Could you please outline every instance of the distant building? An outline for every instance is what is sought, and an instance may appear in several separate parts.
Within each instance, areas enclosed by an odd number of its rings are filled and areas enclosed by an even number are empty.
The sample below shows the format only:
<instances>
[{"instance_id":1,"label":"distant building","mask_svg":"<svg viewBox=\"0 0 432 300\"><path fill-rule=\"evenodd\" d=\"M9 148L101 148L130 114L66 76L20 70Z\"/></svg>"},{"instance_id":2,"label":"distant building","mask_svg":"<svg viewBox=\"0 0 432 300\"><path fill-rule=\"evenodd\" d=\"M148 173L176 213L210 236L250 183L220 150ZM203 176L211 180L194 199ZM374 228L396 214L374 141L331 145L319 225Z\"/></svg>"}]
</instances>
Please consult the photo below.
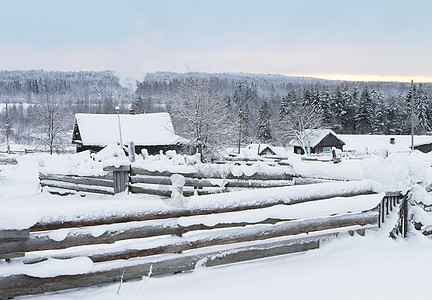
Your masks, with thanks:
<instances>
[{"instance_id":1,"label":"distant building","mask_svg":"<svg viewBox=\"0 0 432 300\"><path fill-rule=\"evenodd\" d=\"M417 150L418 150L424 153L428 153L432 151L432 140L429 140L431 141L420 143L418 143L414 145L414 149Z\"/></svg>"},{"instance_id":2,"label":"distant building","mask_svg":"<svg viewBox=\"0 0 432 300\"><path fill-rule=\"evenodd\" d=\"M283 147L278 147L267 144L250 144L245 147L240 148L240 153L238 153L238 148L230 148L226 150L226 154L231 157L245 158L246 159L251 158L268 157L287 158L289 155L288 151Z\"/></svg>"},{"instance_id":3,"label":"distant building","mask_svg":"<svg viewBox=\"0 0 432 300\"><path fill-rule=\"evenodd\" d=\"M141 153L141 150L145 148L149 154L158 154L160 151L175 150L179 151L187 140L175 134L169 113L153 113L151 114L120 114L120 121L121 135L123 145L128 145L129 142L134 142L137 153ZM79 113L75 115L75 121L73 133L72 143L76 145L77 152L88 150L98 152L109 144L120 144L119 123L117 114L87 114Z\"/></svg>"},{"instance_id":4,"label":"distant building","mask_svg":"<svg viewBox=\"0 0 432 300\"><path fill-rule=\"evenodd\" d=\"M306 143L310 149L310 153L316 154L323 153L330 153L333 147L342 150L345 144L332 130L328 129L308 129L304 131L303 137L305 136ZM304 154L304 150L300 144L299 140L293 140L289 143L294 149L294 153L299 154Z\"/></svg>"}]
</instances>

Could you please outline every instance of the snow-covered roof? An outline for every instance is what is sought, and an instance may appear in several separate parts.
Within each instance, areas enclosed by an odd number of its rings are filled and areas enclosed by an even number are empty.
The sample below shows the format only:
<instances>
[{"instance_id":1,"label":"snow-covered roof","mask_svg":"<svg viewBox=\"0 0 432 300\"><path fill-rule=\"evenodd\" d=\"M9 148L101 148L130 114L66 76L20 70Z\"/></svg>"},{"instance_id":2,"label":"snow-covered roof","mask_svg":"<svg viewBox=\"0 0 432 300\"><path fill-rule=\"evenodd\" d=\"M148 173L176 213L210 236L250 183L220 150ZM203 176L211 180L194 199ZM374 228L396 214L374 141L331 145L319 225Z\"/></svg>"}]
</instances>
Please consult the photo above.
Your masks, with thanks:
<instances>
[{"instance_id":1,"label":"snow-covered roof","mask_svg":"<svg viewBox=\"0 0 432 300\"><path fill-rule=\"evenodd\" d=\"M149 114L139 114L135 115L127 114L119 114L122 139L123 145L133 141L137 145L143 146L160 145L172 145L186 142L185 139L175 134L169 113L153 113ZM117 114L89 114L79 113L74 116L81 136L82 145L89 145L106 146L106 145L119 142L119 123Z\"/></svg>"},{"instance_id":2,"label":"snow-covered roof","mask_svg":"<svg viewBox=\"0 0 432 300\"><path fill-rule=\"evenodd\" d=\"M238 148L230 148L226 150L227 153L239 157L250 158L255 157L259 157L259 153L260 153L267 148L268 148L274 152L276 156L281 157L287 157L289 156L289 152L283 147L278 147L267 144L251 144L244 147L240 148L240 154L238 154Z\"/></svg>"},{"instance_id":3,"label":"snow-covered roof","mask_svg":"<svg viewBox=\"0 0 432 300\"><path fill-rule=\"evenodd\" d=\"M310 147L316 147L327 135L331 134L345 144L345 143L335 132L330 129L308 129L304 130L303 135L306 136L310 143L309 144ZM295 146L300 146L299 142L295 139L293 139L290 143L290 145Z\"/></svg>"},{"instance_id":4,"label":"snow-covered roof","mask_svg":"<svg viewBox=\"0 0 432 300\"><path fill-rule=\"evenodd\" d=\"M338 135L346 142L346 144L343 149L347 151L370 152L386 149L390 151L409 151L411 146L411 135L368 135L342 134ZM432 142L432 137L423 135L415 135L414 138L414 147ZM390 143L390 139L394 138L393 144Z\"/></svg>"}]
</instances>

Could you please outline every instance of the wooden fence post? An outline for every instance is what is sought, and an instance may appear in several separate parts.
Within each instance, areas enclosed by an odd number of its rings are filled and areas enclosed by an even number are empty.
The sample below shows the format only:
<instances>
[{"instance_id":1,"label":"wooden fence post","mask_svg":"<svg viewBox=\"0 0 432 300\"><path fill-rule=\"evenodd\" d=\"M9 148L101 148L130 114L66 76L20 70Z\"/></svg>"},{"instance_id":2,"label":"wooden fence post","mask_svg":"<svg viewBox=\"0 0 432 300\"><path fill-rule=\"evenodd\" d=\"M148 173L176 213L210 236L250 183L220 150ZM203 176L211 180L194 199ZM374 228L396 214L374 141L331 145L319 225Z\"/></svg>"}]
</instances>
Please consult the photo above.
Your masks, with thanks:
<instances>
[{"instance_id":1,"label":"wooden fence post","mask_svg":"<svg viewBox=\"0 0 432 300\"><path fill-rule=\"evenodd\" d=\"M21 230L0 230L0 244L2 243L19 242L29 239L29 229L23 229ZM11 258L24 257L26 252L13 250L10 252L8 252L12 249L9 249L9 251L4 251L7 253L0 253L0 259L5 259L9 263Z\"/></svg>"},{"instance_id":2,"label":"wooden fence post","mask_svg":"<svg viewBox=\"0 0 432 300\"><path fill-rule=\"evenodd\" d=\"M120 193L126 191L128 191L129 181L129 176L130 166L128 165L122 165L124 166L117 167L113 166L107 167L104 168L105 171L112 171L113 173L113 180L114 194Z\"/></svg>"},{"instance_id":3,"label":"wooden fence post","mask_svg":"<svg viewBox=\"0 0 432 300\"><path fill-rule=\"evenodd\" d=\"M132 141L130 142L129 142L128 146L128 150L129 158L131 162L135 162L136 158L135 157L135 145L133 141Z\"/></svg>"}]
</instances>

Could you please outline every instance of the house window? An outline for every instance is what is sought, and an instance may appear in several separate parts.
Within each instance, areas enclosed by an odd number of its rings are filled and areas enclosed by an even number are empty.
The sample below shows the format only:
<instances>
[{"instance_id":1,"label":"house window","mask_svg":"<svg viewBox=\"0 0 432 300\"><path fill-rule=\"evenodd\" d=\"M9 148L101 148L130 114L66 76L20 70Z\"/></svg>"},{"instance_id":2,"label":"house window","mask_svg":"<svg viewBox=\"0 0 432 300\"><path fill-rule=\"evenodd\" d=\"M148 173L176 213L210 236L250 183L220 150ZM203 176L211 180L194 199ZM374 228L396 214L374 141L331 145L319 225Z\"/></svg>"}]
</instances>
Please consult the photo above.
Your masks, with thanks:
<instances>
[{"instance_id":1,"label":"house window","mask_svg":"<svg viewBox=\"0 0 432 300\"><path fill-rule=\"evenodd\" d=\"M332 147L323 147L323 152L326 153L330 153L332 149Z\"/></svg>"}]
</instances>

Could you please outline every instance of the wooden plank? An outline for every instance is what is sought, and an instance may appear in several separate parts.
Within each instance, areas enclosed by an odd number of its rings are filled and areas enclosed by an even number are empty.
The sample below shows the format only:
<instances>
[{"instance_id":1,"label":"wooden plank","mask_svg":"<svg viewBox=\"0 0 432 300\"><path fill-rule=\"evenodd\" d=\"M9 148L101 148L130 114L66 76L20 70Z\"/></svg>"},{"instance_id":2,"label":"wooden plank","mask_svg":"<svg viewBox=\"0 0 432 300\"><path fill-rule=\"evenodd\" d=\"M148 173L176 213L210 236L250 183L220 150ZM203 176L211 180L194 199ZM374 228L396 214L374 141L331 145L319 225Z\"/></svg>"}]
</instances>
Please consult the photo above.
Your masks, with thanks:
<instances>
[{"instance_id":1,"label":"wooden plank","mask_svg":"<svg viewBox=\"0 0 432 300\"><path fill-rule=\"evenodd\" d=\"M95 262L99 262L120 259L127 259L152 255L182 252L188 250L218 245L222 245L260 240L291 235L295 235L331 229L341 228L355 225L360 226L376 224L378 220L378 216L377 212L364 212L366 213L351 214L321 218L283 222L272 225L263 225L261 224L248 226L244 228L227 228L214 232L207 230L208 234L200 235L198 239L190 238L181 238L178 242L138 249L137 248L118 251L105 251L102 253L87 253L80 251L78 255L70 254L61 254L51 257L59 259L65 259L84 255L89 257ZM44 260L45 257L36 258L28 263ZM189 228L185 227L179 231L187 232ZM206 227L195 227L194 230L205 229Z\"/></svg>"},{"instance_id":2,"label":"wooden plank","mask_svg":"<svg viewBox=\"0 0 432 300\"><path fill-rule=\"evenodd\" d=\"M94 177L75 176L67 175L45 174L40 173L39 176L40 180L58 181L77 184L81 184L94 186L113 187L113 179Z\"/></svg>"},{"instance_id":3,"label":"wooden plank","mask_svg":"<svg viewBox=\"0 0 432 300\"><path fill-rule=\"evenodd\" d=\"M23 229L21 230L0 230L0 242L15 241L25 240L29 238L29 229Z\"/></svg>"},{"instance_id":4,"label":"wooden plank","mask_svg":"<svg viewBox=\"0 0 432 300\"><path fill-rule=\"evenodd\" d=\"M205 261L204 266L215 266L255 259L304 251L318 248L321 240L338 235L338 233L327 233L327 234L283 240L271 241L253 245L241 246L235 248L231 247L225 250L214 251L209 250L198 253L193 253L179 254L174 257L161 258L146 262L139 262L135 265L77 275L60 276L48 278L40 278L23 275L14 275L0 278L0 298L13 297L59 291L69 289L86 287L110 283L119 282L122 274L125 281L135 279L140 279L149 273L150 268L152 268L152 276L158 276L178 273L195 269L196 263Z\"/></svg>"},{"instance_id":5,"label":"wooden plank","mask_svg":"<svg viewBox=\"0 0 432 300\"><path fill-rule=\"evenodd\" d=\"M41 187L46 186L63 189L73 190L78 191L95 193L102 194L112 195L114 194L114 190L113 188L103 187L97 187L89 186L81 184L68 183L64 182L47 180L41 180L41 183L40 181Z\"/></svg>"},{"instance_id":6,"label":"wooden plank","mask_svg":"<svg viewBox=\"0 0 432 300\"><path fill-rule=\"evenodd\" d=\"M0 253L0 259L4 259L9 260L13 258L24 257L25 255L25 253L23 252L16 252L12 253Z\"/></svg>"},{"instance_id":7,"label":"wooden plank","mask_svg":"<svg viewBox=\"0 0 432 300\"><path fill-rule=\"evenodd\" d=\"M337 216L320 220L314 219L285 222L271 226L260 225L248 227L241 230L228 230L225 232L218 231L218 234L212 235L202 239L194 240L185 240L176 244L172 244L145 249L134 249L102 254L88 255L94 262L99 262L118 259L127 259L152 255L170 253L177 253L193 249L219 245L224 245L236 243L263 240L271 238L293 235L331 229L346 227L355 225L364 226L362 225L376 224L378 216L376 212L350 215Z\"/></svg>"},{"instance_id":8,"label":"wooden plank","mask_svg":"<svg viewBox=\"0 0 432 300\"><path fill-rule=\"evenodd\" d=\"M269 224L274 224L286 221L292 221L292 219L274 218L268 218L262 221L254 222L219 223L212 226L208 226L201 224L195 224L188 226L180 226L174 222L166 222L169 224L144 224L139 227L115 229L109 229L104 233L96 237L89 232L79 233L72 233L67 236L61 241L52 240L49 236L49 232L45 233L32 233L27 241L23 242L18 242L0 243L0 253L12 251L23 251L28 252L44 250L62 249L76 246L100 244L110 244L120 240L144 238L165 235L181 235L191 231L217 229L222 228L228 228L243 227L248 225Z\"/></svg>"},{"instance_id":9,"label":"wooden plank","mask_svg":"<svg viewBox=\"0 0 432 300\"><path fill-rule=\"evenodd\" d=\"M171 197L171 192L170 187L172 186L157 185L153 188L146 186L140 186L140 184L131 184L129 187L129 192L138 194L139 193L144 194L155 195L165 197ZM207 195L211 194L220 193L225 190L221 188L215 188L211 189L209 188L207 189L195 189L197 190L189 189L183 189L183 196L188 197L192 196L196 193L199 195Z\"/></svg>"}]
</instances>

